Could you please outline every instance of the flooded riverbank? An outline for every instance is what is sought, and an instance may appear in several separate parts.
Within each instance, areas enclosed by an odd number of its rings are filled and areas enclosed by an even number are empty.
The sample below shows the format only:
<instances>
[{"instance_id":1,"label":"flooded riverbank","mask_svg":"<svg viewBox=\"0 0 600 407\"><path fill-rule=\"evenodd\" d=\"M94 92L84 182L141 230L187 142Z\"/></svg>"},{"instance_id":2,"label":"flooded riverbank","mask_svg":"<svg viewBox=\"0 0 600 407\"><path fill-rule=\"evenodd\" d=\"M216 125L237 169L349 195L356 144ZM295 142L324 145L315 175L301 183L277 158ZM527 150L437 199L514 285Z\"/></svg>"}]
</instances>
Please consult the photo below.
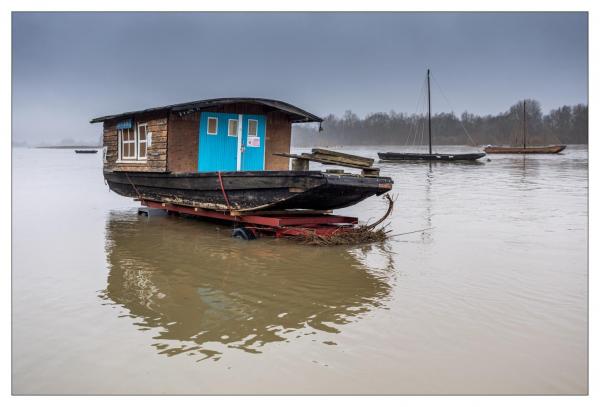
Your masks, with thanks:
<instances>
[{"instance_id":1,"label":"flooded riverbank","mask_svg":"<svg viewBox=\"0 0 600 407\"><path fill-rule=\"evenodd\" d=\"M378 163L383 175L393 177L397 201L389 225L398 236L384 243L347 247L309 247L281 240L262 239L248 242L231 239L228 226L175 217L138 217L135 202L110 192L102 179L102 155L77 155L68 150L14 149L13 154L13 388L14 394L158 393L463 394L578 394L587 392L587 149L571 145L563 154L544 156L493 156L476 164ZM366 220L378 218L388 206L382 198L373 198L337 212ZM344 149L350 153L373 156L392 147Z\"/></svg>"}]
</instances>

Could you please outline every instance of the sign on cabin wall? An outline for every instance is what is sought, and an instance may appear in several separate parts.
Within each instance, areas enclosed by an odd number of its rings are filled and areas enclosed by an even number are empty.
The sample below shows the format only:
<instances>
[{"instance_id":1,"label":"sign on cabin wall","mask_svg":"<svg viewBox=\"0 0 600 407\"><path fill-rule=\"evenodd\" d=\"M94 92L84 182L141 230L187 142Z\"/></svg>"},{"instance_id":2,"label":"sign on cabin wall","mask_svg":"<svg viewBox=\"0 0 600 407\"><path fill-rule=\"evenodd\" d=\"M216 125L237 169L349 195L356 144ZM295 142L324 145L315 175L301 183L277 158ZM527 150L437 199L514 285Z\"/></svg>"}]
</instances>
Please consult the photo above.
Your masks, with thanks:
<instances>
[{"instance_id":1,"label":"sign on cabin wall","mask_svg":"<svg viewBox=\"0 0 600 407\"><path fill-rule=\"evenodd\" d=\"M132 120L130 119L128 119L117 123L116 128L117 130L124 129L128 129L132 128Z\"/></svg>"},{"instance_id":2,"label":"sign on cabin wall","mask_svg":"<svg viewBox=\"0 0 600 407\"><path fill-rule=\"evenodd\" d=\"M248 136L247 141L247 146L250 147L260 147L260 137Z\"/></svg>"}]
</instances>

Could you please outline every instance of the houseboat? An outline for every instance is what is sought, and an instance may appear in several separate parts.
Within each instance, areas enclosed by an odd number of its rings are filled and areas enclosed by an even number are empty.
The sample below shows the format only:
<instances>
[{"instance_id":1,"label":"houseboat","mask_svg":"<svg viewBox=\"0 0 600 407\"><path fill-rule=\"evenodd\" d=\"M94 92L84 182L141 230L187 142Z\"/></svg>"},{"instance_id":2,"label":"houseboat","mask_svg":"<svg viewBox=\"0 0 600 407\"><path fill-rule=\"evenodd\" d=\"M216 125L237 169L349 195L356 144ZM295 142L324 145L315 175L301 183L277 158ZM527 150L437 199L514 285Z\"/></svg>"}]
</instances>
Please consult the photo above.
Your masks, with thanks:
<instances>
[{"instance_id":1,"label":"houseboat","mask_svg":"<svg viewBox=\"0 0 600 407\"><path fill-rule=\"evenodd\" d=\"M290 158L285 155L290 153L292 123L320 123L323 119L290 104L276 100L256 98L220 98L171 105L99 117L91 120L91 123L103 123L103 143L104 177L111 190L121 195L142 200L212 210L246 211L303 209L326 210L347 207L374 195L380 195L391 190L393 181L388 177L335 172L308 171L308 162L290 167Z\"/></svg>"}]
</instances>

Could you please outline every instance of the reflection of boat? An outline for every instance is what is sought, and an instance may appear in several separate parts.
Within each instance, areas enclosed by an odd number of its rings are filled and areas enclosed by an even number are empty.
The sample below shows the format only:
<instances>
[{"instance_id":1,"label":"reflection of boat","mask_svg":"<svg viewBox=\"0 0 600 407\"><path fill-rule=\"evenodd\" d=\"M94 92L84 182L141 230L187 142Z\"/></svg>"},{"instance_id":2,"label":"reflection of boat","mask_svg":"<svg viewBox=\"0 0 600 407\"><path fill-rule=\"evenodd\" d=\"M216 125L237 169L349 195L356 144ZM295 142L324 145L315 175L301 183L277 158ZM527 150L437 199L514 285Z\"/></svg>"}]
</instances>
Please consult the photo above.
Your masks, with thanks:
<instances>
[{"instance_id":1,"label":"reflection of boat","mask_svg":"<svg viewBox=\"0 0 600 407\"><path fill-rule=\"evenodd\" d=\"M142 330L158 328L156 348L163 354L172 355L184 352L216 358L226 348L235 348L254 353L267 343L288 340L317 332L338 333L340 327L381 304L391 290L386 278L372 273L355 257L344 248L314 249L296 245L241 244L225 235L221 236L210 226L159 217L141 218L134 213L111 213L106 228L106 246L109 269L108 283L102 297L124 307ZM198 227L206 229L199 233Z\"/></svg>"},{"instance_id":2,"label":"reflection of boat","mask_svg":"<svg viewBox=\"0 0 600 407\"><path fill-rule=\"evenodd\" d=\"M428 137L429 153L409 153L387 152L382 152L378 153L380 160L387 161L473 161L483 157L487 154L483 153L465 153L451 154L433 153L432 148L431 114L431 102L430 79L430 71L428 68L427 73L427 90L428 112Z\"/></svg>"},{"instance_id":3,"label":"reflection of boat","mask_svg":"<svg viewBox=\"0 0 600 407\"><path fill-rule=\"evenodd\" d=\"M523 104L523 134L522 139L523 143L523 147L507 146L488 146L483 150L489 154L555 154L563 151L566 147L566 145L529 146L527 146L527 119L526 102L524 99Z\"/></svg>"}]
</instances>

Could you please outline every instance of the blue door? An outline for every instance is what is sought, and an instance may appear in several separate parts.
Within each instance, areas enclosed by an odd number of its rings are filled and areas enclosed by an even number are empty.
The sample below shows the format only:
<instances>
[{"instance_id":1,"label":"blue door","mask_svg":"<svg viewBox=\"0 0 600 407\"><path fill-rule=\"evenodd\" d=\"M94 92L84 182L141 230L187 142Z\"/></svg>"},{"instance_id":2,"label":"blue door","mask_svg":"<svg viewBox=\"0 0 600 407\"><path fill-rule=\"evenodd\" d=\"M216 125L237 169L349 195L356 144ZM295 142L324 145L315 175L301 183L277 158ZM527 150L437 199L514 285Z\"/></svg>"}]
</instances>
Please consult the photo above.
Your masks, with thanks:
<instances>
[{"instance_id":1,"label":"blue door","mask_svg":"<svg viewBox=\"0 0 600 407\"><path fill-rule=\"evenodd\" d=\"M225 171L234 171L238 170L238 156L239 146L238 142L239 128L239 115L235 114L202 112L200 117L199 138L198 172Z\"/></svg>"},{"instance_id":2,"label":"blue door","mask_svg":"<svg viewBox=\"0 0 600 407\"><path fill-rule=\"evenodd\" d=\"M256 171L265 169L265 147L266 121L265 116L259 115L242 115L242 138L241 171Z\"/></svg>"}]
</instances>

